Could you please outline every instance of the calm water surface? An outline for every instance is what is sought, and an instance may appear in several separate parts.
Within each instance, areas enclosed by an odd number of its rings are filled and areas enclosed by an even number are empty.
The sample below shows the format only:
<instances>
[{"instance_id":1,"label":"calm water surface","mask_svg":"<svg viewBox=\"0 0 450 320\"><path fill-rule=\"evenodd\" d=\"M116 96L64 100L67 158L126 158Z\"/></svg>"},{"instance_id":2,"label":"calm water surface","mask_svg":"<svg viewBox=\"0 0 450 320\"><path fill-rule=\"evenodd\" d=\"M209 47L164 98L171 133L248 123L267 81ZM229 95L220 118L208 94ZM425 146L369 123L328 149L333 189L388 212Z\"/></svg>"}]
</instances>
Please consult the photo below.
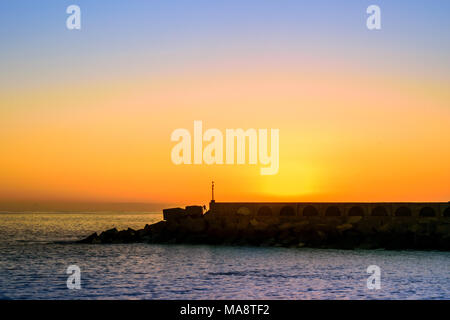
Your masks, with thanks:
<instances>
[{"instance_id":1,"label":"calm water surface","mask_svg":"<svg viewBox=\"0 0 450 320\"><path fill-rule=\"evenodd\" d=\"M362 250L349 251L336 250L235 247L135 244L87 245L68 244L64 242L79 239L93 232L98 232L114 227L120 229L141 228L146 224L161 220L161 214L101 213L81 213L77 214L57 213L12 214L0 213L0 299L7 299L332 299L450 299L450 252ZM366 285L367 275L366 270L369 265L378 265L381 269L381 290L369 290ZM69 290L66 285L68 265L78 265L81 270L81 290Z\"/></svg>"}]
</instances>

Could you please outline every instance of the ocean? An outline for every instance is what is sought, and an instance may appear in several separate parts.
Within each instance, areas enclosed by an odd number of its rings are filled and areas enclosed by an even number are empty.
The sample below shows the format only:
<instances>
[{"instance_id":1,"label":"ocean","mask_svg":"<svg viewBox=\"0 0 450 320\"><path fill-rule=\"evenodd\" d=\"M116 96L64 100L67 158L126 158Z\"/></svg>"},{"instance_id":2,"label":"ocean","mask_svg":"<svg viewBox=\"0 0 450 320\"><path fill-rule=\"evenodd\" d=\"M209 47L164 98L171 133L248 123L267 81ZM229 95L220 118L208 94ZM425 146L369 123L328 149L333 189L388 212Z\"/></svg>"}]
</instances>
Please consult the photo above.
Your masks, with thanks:
<instances>
[{"instance_id":1,"label":"ocean","mask_svg":"<svg viewBox=\"0 0 450 320\"><path fill-rule=\"evenodd\" d=\"M100 232L113 227L120 229L132 228L138 229L162 219L162 215L155 213L0 213L0 299L450 299L450 252L424 251L338 250L298 248L229 247L225 246L185 245L128 244L90 245L71 243L95 232ZM67 285L67 268L73 264L80 268L81 289L69 289ZM372 265L378 266L380 271L380 289L368 289L367 282L370 275L366 269Z\"/></svg>"}]
</instances>

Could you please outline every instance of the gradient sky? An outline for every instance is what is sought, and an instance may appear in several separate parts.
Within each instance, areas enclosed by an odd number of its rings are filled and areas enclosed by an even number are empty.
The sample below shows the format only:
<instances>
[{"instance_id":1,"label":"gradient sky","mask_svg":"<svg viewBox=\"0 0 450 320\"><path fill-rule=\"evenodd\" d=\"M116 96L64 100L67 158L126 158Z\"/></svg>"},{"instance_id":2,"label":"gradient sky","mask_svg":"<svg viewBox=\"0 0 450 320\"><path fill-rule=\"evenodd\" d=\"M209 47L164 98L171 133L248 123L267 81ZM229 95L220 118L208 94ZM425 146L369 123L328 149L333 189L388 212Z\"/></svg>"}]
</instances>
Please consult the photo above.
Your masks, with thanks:
<instances>
[{"instance_id":1,"label":"gradient sky","mask_svg":"<svg viewBox=\"0 0 450 320\"><path fill-rule=\"evenodd\" d=\"M77 201L206 203L210 198L210 180L216 180L216 200L227 201L450 201L450 1L276 1L272 0L182 1L43 1L1 0L0 5L0 201ZM276 176L261 176L257 165L174 166L170 158L172 131L180 127L192 130L193 120L202 120L204 128L280 128L280 171ZM66 29L66 6L77 3L82 9L82 30L73 32ZM380 5L382 12L382 30L370 31L365 27L366 9L371 4Z\"/></svg>"}]
</instances>

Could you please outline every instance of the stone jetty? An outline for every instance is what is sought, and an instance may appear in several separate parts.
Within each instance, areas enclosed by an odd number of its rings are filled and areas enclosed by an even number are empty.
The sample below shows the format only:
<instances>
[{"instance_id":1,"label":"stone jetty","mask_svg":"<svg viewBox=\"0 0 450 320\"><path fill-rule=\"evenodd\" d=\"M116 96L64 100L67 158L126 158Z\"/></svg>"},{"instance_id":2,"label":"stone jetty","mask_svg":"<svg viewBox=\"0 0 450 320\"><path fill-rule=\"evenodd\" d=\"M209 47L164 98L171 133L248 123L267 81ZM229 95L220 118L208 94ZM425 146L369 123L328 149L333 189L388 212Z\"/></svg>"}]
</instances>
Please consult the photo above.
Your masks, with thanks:
<instances>
[{"instance_id":1,"label":"stone jetty","mask_svg":"<svg viewBox=\"0 0 450 320\"><path fill-rule=\"evenodd\" d=\"M401 250L405 249L428 250L450 250L450 217L441 213L447 212L448 204L439 204L433 216L428 210L426 215L420 214L420 205L416 216L414 206L410 215L396 215L394 210L389 211L391 206L385 204L386 214L367 215L372 211L363 209L357 214L349 215L354 205L342 204L341 208L347 207L347 215L345 209L340 210L341 214L325 215L330 205L317 204L317 215L306 215L297 213L311 206L289 204L290 207L303 209L292 212L285 209L287 205L280 205L276 214L268 214L265 204L229 205L210 203L210 210L205 213L202 206L189 206L185 208L163 209L163 221L146 226L139 230L128 229L124 230L110 229L99 234L94 233L78 243L93 244L130 243L141 242L159 244L194 244L252 246L270 246L298 248L302 247L352 249L384 249ZM373 205L372 212L381 212L379 206ZM289 215L281 214L289 211ZM425 209L431 207L422 205ZM273 209L278 205L272 205ZM393 215L388 214L392 211Z\"/></svg>"}]
</instances>

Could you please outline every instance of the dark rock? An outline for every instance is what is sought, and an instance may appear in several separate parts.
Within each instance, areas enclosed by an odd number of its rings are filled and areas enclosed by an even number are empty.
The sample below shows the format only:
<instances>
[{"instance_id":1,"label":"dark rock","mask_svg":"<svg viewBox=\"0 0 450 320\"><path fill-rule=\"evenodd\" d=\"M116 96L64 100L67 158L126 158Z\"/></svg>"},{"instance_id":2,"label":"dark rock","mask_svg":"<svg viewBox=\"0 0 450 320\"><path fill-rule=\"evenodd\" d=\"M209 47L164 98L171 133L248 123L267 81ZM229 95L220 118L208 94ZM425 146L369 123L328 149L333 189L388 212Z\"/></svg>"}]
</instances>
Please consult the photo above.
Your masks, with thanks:
<instances>
[{"instance_id":1,"label":"dark rock","mask_svg":"<svg viewBox=\"0 0 450 320\"><path fill-rule=\"evenodd\" d=\"M171 220L178 219L182 218L185 214L185 209L179 208L171 208L167 209L163 209L163 219L167 221Z\"/></svg>"},{"instance_id":2,"label":"dark rock","mask_svg":"<svg viewBox=\"0 0 450 320\"><path fill-rule=\"evenodd\" d=\"M144 229L137 230L136 233L137 238L142 239L146 236L148 235L148 228L147 231L144 227Z\"/></svg>"},{"instance_id":3,"label":"dark rock","mask_svg":"<svg viewBox=\"0 0 450 320\"><path fill-rule=\"evenodd\" d=\"M78 242L78 243L95 244L101 243L101 240L97 233L96 232L90 235L86 238L79 241Z\"/></svg>"},{"instance_id":4,"label":"dark rock","mask_svg":"<svg viewBox=\"0 0 450 320\"><path fill-rule=\"evenodd\" d=\"M207 225L205 220L188 217L189 218L184 219L180 225L180 229L188 233L200 233L206 230Z\"/></svg>"},{"instance_id":5,"label":"dark rock","mask_svg":"<svg viewBox=\"0 0 450 320\"><path fill-rule=\"evenodd\" d=\"M208 217L212 215L211 213L212 212L208 210L208 211L203 214L204 219L205 218Z\"/></svg>"},{"instance_id":6,"label":"dark rock","mask_svg":"<svg viewBox=\"0 0 450 320\"><path fill-rule=\"evenodd\" d=\"M186 216L193 218L201 218L203 215L203 207L201 206L186 206L185 212Z\"/></svg>"},{"instance_id":7,"label":"dark rock","mask_svg":"<svg viewBox=\"0 0 450 320\"><path fill-rule=\"evenodd\" d=\"M129 228L126 230L119 231L117 235L113 241L114 242L126 243L135 242L138 238L135 230Z\"/></svg>"},{"instance_id":8,"label":"dark rock","mask_svg":"<svg viewBox=\"0 0 450 320\"><path fill-rule=\"evenodd\" d=\"M118 233L118 230L115 228L111 229L110 229L101 233L99 237L102 243L112 243L112 242L116 237Z\"/></svg>"},{"instance_id":9,"label":"dark rock","mask_svg":"<svg viewBox=\"0 0 450 320\"><path fill-rule=\"evenodd\" d=\"M188 218L188 217L193 218L202 218L203 216L203 207L201 206L188 206L184 209L180 208L176 208L164 209L163 212L163 219L167 221L179 221Z\"/></svg>"},{"instance_id":10,"label":"dark rock","mask_svg":"<svg viewBox=\"0 0 450 320\"><path fill-rule=\"evenodd\" d=\"M148 229L150 234L160 233L166 229L168 222L164 221L161 221L154 224L150 225Z\"/></svg>"}]
</instances>

